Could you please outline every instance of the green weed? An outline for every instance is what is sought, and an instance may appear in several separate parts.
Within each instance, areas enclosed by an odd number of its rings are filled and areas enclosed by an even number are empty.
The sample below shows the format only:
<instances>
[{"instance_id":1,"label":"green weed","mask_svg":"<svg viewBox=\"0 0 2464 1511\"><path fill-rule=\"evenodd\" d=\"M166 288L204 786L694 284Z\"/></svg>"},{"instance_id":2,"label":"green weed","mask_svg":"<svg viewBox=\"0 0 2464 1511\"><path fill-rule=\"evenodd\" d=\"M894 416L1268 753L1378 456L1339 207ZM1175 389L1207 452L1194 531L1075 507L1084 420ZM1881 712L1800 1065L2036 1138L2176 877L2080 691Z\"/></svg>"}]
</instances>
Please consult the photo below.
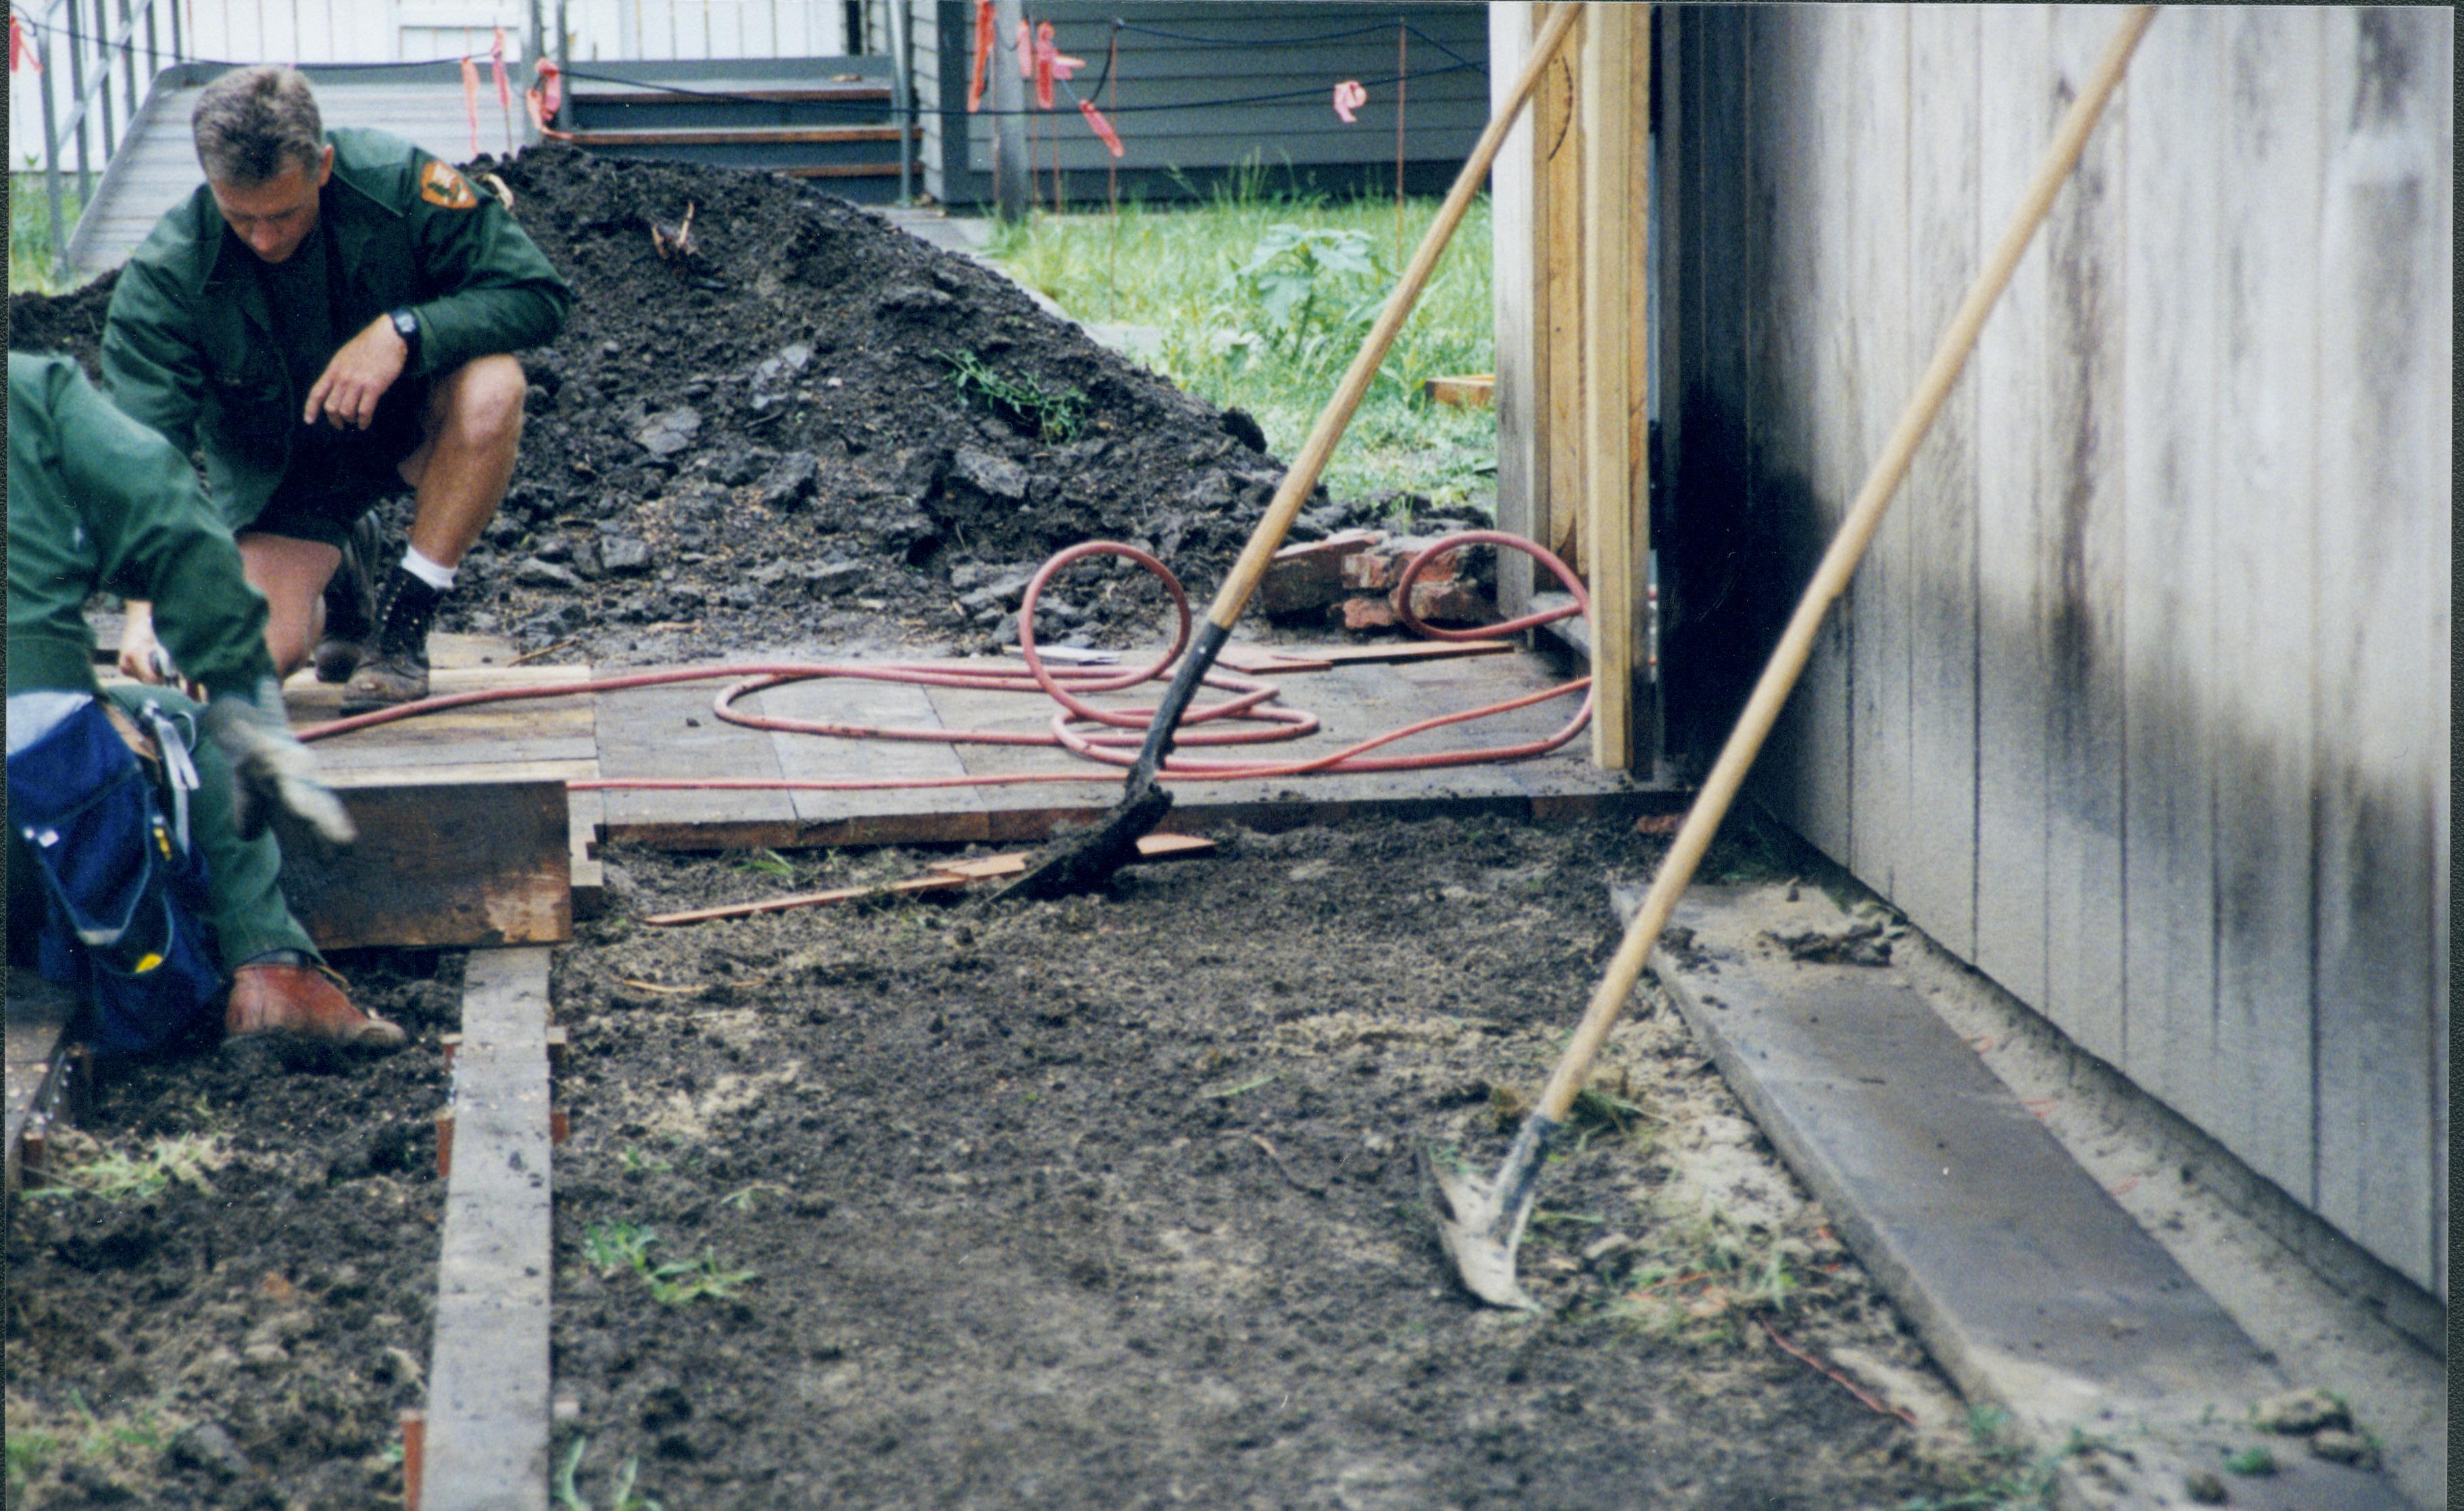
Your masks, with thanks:
<instances>
[{"instance_id":1,"label":"green weed","mask_svg":"<svg viewBox=\"0 0 2464 1511\"><path fill-rule=\"evenodd\" d=\"M756 1210L759 1194L766 1192L784 1196L793 1194L790 1189L782 1185L770 1182L756 1182L721 1197L721 1204L742 1213L749 1213Z\"/></svg>"},{"instance_id":2,"label":"green weed","mask_svg":"<svg viewBox=\"0 0 2464 1511\"><path fill-rule=\"evenodd\" d=\"M1200 1094L1209 1098L1228 1100L1264 1087L1278 1079L1275 1072L1267 1072L1241 1082L1204 1090Z\"/></svg>"},{"instance_id":3,"label":"green weed","mask_svg":"<svg viewBox=\"0 0 2464 1511\"><path fill-rule=\"evenodd\" d=\"M136 1154L106 1148L89 1158L53 1172L54 1183L25 1192L30 1199L62 1199L84 1193L110 1202L149 1198L162 1193L175 1180L205 1193L213 1192L207 1172L220 1169L231 1157L217 1135L182 1135L158 1139Z\"/></svg>"},{"instance_id":4,"label":"green weed","mask_svg":"<svg viewBox=\"0 0 2464 1511\"><path fill-rule=\"evenodd\" d=\"M699 1259L654 1266L645 1273L652 1298L664 1305L684 1305L699 1300L728 1300L742 1286L757 1277L752 1269L727 1270L720 1268L713 1251L707 1249Z\"/></svg>"},{"instance_id":5,"label":"green weed","mask_svg":"<svg viewBox=\"0 0 2464 1511\"><path fill-rule=\"evenodd\" d=\"M1076 389L1048 390L1031 377L1012 380L997 371L971 350L937 354L953 369L953 381L964 400L978 404L1015 426L1032 426L1045 445L1065 444L1077 438L1084 427L1089 401Z\"/></svg>"},{"instance_id":6,"label":"green weed","mask_svg":"<svg viewBox=\"0 0 2464 1511\"><path fill-rule=\"evenodd\" d=\"M603 1279L629 1270L641 1277L653 1299L664 1305L684 1305L699 1300L727 1300L756 1276L756 1271L721 1269L714 1252L707 1249L699 1259L653 1263L649 1251L660 1241L655 1233L635 1223L614 1222L601 1224L584 1237L583 1259Z\"/></svg>"},{"instance_id":7,"label":"green weed","mask_svg":"<svg viewBox=\"0 0 2464 1511\"><path fill-rule=\"evenodd\" d=\"M580 1494L576 1484L576 1474L588 1447L588 1438L578 1435L559 1466L552 1486L560 1511L596 1511L592 1504ZM658 1500L635 1493L639 1458L629 1457L615 1471L607 1511L665 1511Z\"/></svg>"},{"instance_id":8,"label":"green weed","mask_svg":"<svg viewBox=\"0 0 2464 1511\"><path fill-rule=\"evenodd\" d=\"M628 1147L619 1151L617 1157L620 1168L629 1174L638 1174L646 1172L666 1172L674 1170L672 1162L652 1157L636 1148Z\"/></svg>"},{"instance_id":9,"label":"green weed","mask_svg":"<svg viewBox=\"0 0 2464 1511\"><path fill-rule=\"evenodd\" d=\"M584 1237L583 1252L584 1260L604 1278L626 1269L641 1270L647 1267L649 1247L656 1241L654 1233L636 1224L611 1221L597 1226Z\"/></svg>"},{"instance_id":10,"label":"green weed","mask_svg":"<svg viewBox=\"0 0 2464 1511\"><path fill-rule=\"evenodd\" d=\"M2225 1467L2233 1474L2245 1477L2257 1477L2272 1476L2277 1472L2278 1466L2271 1451L2266 1446L2255 1446L2235 1453L2226 1458Z\"/></svg>"},{"instance_id":11,"label":"green weed","mask_svg":"<svg viewBox=\"0 0 2464 1511\"><path fill-rule=\"evenodd\" d=\"M798 876L795 865L773 849L763 848L737 858L734 863L737 868L784 881L792 881Z\"/></svg>"}]
</instances>

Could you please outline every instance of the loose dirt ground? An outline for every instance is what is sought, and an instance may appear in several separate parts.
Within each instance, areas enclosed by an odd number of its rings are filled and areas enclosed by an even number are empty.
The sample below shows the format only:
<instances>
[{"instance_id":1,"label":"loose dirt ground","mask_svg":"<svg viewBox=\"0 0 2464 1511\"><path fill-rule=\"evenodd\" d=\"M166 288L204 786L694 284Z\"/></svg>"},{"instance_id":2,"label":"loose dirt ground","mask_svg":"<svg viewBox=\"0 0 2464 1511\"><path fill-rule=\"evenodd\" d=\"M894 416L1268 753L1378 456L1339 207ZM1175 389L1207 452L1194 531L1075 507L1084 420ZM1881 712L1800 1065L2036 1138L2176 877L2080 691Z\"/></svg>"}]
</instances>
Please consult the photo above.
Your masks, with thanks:
<instances>
[{"instance_id":1,"label":"loose dirt ground","mask_svg":"<svg viewBox=\"0 0 2464 1511\"><path fill-rule=\"evenodd\" d=\"M275 1057L211 1050L112 1071L55 1168L28 1177L29 1193L13 1201L8 1240L7 1419L10 1505L363 1508L401 1493L396 1412L423 1401L443 1188L435 1176L433 1117L448 1094L436 1038L459 1022L460 955L344 957L356 998L387 1014L415 1037L402 1052L367 1061L306 1050ZM152 1189L107 1195L88 1189L134 1164L165 1175ZM165 1144L205 1151L186 1178L163 1171Z\"/></svg>"},{"instance_id":2,"label":"loose dirt ground","mask_svg":"<svg viewBox=\"0 0 2464 1511\"><path fill-rule=\"evenodd\" d=\"M1000 912L973 905L814 909L672 931L612 921L559 960L556 1011L572 1037L574 1138L558 1156L556 1389L578 1403L585 1495L634 1460L641 1487L671 1506L1895 1506L1971 1484L1979 1465L1946 1446L1957 1404L1752 1130L1670 1011L1652 1009L1617 1034L1580 1132L1551 1169L1523 1267L1549 1309L1536 1319L1480 1309L1456 1290L1424 1205L1419 1150L1492 1163L1614 942L1603 877L1646 869L1659 845L1625 829L1442 821L1231 835L1216 859L1129 873L1111 895ZM726 862L633 853L610 868L641 908L743 898L793 884ZM751 1275L724 1296L662 1302L649 1281L662 1264ZM1782 1351L1768 1327L1913 1410L1923 1434ZM913 868L895 853L830 864L833 877Z\"/></svg>"}]
</instances>

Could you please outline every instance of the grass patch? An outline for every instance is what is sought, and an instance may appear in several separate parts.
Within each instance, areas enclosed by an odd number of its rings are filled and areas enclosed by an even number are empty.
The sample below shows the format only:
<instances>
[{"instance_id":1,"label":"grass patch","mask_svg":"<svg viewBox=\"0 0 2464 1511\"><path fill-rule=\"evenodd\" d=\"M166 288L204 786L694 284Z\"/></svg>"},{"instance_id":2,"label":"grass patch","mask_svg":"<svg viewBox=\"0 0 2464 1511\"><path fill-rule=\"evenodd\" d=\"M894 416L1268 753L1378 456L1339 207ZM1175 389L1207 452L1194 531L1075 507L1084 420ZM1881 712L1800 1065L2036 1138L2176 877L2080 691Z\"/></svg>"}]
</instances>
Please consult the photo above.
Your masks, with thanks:
<instances>
[{"instance_id":1,"label":"grass patch","mask_svg":"<svg viewBox=\"0 0 2464 1511\"><path fill-rule=\"evenodd\" d=\"M11 174L10 217L10 292L61 293L72 285L54 276L53 262L55 250L45 176L39 172L14 172ZM81 214L83 204L73 174L63 174L61 239L65 240Z\"/></svg>"},{"instance_id":2,"label":"grass patch","mask_svg":"<svg viewBox=\"0 0 2464 1511\"><path fill-rule=\"evenodd\" d=\"M1609 1316L1623 1327L1647 1337L1675 1339L1697 1344L1737 1342L1747 1319L1758 1315L1787 1315L1810 1281L1771 1237L1742 1227L1718 1209L1706 1208L1691 1217L1665 1228L1627 1272L1622 1292L1609 1306Z\"/></svg>"},{"instance_id":3,"label":"grass patch","mask_svg":"<svg viewBox=\"0 0 2464 1511\"><path fill-rule=\"evenodd\" d=\"M1195 205L1159 207L1126 202L1116 214L1036 215L996 230L990 253L1006 271L1084 320L1158 327L1162 349L1152 364L1185 388L1220 405L1241 407L1258 420L1275 454L1292 458L1393 288L1402 264L1436 214L1437 199L1407 199L1399 252L1392 200L1276 189L1273 173L1252 166ZM1495 424L1493 411L1432 405L1417 396L1427 378L1489 372L1493 366L1489 208L1485 196L1474 201L1328 467L1324 480L1332 497L1349 500L1390 489L1419 493L1445 509L1485 508L1493 495Z\"/></svg>"},{"instance_id":4,"label":"grass patch","mask_svg":"<svg viewBox=\"0 0 2464 1511\"><path fill-rule=\"evenodd\" d=\"M10 1504L55 1471L80 1463L100 1471L113 1484L145 1478L181 1426L151 1405L107 1415L96 1412L77 1390L68 1393L67 1410L46 1410L13 1393L7 1397L5 1419L6 1483Z\"/></svg>"}]
</instances>

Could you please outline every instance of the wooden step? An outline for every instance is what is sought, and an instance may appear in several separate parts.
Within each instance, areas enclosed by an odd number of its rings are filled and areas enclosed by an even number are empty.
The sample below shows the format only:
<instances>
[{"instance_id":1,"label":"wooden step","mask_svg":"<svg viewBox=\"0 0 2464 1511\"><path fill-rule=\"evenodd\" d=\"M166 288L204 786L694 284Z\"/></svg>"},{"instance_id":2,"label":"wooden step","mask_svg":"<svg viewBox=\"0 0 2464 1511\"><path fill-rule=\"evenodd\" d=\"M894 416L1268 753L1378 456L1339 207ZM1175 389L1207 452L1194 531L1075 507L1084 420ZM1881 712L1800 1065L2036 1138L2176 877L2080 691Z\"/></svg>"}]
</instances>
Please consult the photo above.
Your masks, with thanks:
<instances>
[{"instance_id":1,"label":"wooden step","mask_svg":"<svg viewBox=\"0 0 2464 1511\"><path fill-rule=\"evenodd\" d=\"M569 95L577 109L605 105L624 106L695 105L738 101L781 102L888 102L894 97L890 85L846 83L786 88L771 87L726 87L722 80L683 89L577 87Z\"/></svg>"},{"instance_id":2,"label":"wooden step","mask_svg":"<svg viewBox=\"0 0 2464 1511\"><path fill-rule=\"evenodd\" d=\"M894 142L899 138L900 128L894 125L865 125L861 126L715 128L687 130L583 130L571 133L568 140L583 147L608 147L831 144L870 142ZM921 141L923 133L920 128L912 128L912 139Z\"/></svg>"}]
</instances>

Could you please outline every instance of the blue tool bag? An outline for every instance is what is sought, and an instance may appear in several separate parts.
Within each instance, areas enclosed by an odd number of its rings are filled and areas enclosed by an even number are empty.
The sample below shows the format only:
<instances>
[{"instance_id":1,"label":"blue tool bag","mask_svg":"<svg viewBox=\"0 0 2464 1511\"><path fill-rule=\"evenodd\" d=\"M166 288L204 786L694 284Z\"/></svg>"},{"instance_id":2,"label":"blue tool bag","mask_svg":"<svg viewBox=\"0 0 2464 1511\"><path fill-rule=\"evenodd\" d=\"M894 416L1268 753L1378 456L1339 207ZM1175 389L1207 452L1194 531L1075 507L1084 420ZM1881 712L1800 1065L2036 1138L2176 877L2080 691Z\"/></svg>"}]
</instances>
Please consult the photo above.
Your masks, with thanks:
<instances>
[{"instance_id":1,"label":"blue tool bag","mask_svg":"<svg viewBox=\"0 0 2464 1511\"><path fill-rule=\"evenodd\" d=\"M86 993L94 1011L89 1041L98 1054L133 1055L160 1050L191 1027L222 989L222 978L206 928L206 869L187 834L188 794L197 786L188 731L150 701L140 712L159 749L173 813L166 818L156 788L97 698L6 760L11 820L32 857L49 904L36 953L40 975Z\"/></svg>"}]
</instances>

